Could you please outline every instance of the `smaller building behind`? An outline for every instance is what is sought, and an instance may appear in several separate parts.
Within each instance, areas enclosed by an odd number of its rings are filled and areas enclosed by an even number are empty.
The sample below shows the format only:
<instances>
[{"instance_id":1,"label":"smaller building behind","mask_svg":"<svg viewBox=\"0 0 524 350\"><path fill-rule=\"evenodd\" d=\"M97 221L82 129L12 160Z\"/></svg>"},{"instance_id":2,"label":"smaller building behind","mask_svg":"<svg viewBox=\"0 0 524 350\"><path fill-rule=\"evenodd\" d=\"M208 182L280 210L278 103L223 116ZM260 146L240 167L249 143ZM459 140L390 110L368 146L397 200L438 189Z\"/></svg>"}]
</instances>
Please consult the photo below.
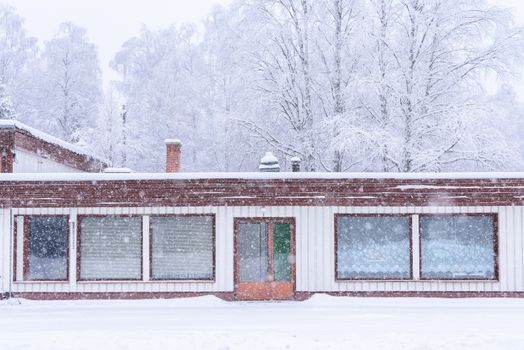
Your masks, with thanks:
<instances>
[{"instance_id":1,"label":"smaller building behind","mask_svg":"<svg viewBox=\"0 0 524 350\"><path fill-rule=\"evenodd\" d=\"M80 148L41 131L37 130L17 121L0 119L0 173L28 173L63 172L101 172L108 166L100 160L88 154Z\"/></svg>"}]
</instances>

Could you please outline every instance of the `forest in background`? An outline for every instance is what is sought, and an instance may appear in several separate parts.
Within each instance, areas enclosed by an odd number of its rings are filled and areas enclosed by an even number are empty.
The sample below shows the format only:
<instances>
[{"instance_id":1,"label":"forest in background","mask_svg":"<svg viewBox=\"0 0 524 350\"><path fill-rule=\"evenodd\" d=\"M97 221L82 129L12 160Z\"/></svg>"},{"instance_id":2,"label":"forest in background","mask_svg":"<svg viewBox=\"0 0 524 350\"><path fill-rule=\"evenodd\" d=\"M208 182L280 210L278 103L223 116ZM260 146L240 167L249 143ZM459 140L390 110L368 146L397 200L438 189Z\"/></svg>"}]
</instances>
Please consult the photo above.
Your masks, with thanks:
<instances>
[{"instance_id":1,"label":"forest in background","mask_svg":"<svg viewBox=\"0 0 524 350\"><path fill-rule=\"evenodd\" d=\"M85 148L115 167L129 167L136 171L163 171L165 159L163 139L176 137L182 140L182 171L255 171L262 155L271 149L277 156L284 170L290 170L289 158L300 157L303 171L352 172L497 171L522 170L524 163L524 106L517 99L511 85L522 67L523 29L514 25L509 10L491 6L484 0L237 0L227 7L216 6L201 23L174 25L155 32L144 27L139 35L126 41L110 64L122 77L104 88L96 46L90 42L86 30L71 23L63 23L52 40L40 42L26 34L23 20L12 8L0 5L0 118L16 119Z\"/></svg>"}]
</instances>

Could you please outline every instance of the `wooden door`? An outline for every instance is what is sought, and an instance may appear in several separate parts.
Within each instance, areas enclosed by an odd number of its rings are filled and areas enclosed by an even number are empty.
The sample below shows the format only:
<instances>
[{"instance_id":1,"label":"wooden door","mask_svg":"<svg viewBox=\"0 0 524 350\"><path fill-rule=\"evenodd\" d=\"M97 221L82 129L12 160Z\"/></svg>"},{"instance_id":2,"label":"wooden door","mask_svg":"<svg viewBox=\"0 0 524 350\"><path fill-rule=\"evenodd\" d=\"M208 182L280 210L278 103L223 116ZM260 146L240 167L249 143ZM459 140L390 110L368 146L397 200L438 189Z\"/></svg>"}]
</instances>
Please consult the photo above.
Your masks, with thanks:
<instances>
[{"instance_id":1,"label":"wooden door","mask_svg":"<svg viewBox=\"0 0 524 350\"><path fill-rule=\"evenodd\" d=\"M295 252L294 219L264 219L237 219L235 223L235 286L236 298L240 300L286 300L294 298L295 286Z\"/></svg>"}]
</instances>

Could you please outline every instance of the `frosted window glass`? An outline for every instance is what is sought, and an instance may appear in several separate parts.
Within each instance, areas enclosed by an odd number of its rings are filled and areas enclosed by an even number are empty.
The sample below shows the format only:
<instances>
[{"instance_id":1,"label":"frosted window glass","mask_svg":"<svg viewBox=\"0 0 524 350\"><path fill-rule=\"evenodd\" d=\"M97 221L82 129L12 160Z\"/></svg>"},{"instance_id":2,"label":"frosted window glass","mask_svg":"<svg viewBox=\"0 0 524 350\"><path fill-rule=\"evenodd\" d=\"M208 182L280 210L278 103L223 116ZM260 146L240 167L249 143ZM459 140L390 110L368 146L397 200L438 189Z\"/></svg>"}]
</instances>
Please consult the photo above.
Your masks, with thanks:
<instances>
[{"instance_id":1,"label":"frosted window glass","mask_svg":"<svg viewBox=\"0 0 524 350\"><path fill-rule=\"evenodd\" d=\"M378 279L411 278L410 221L408 217L385 216L381 217L351 216L339 216L336 221L337 229L337 278Z\"/></svg>"},{"instance_id":2,"label":"frosted window glass","mask_svg":"<svg viewBox=\"0 0 524 350\"><path fill-rule=\"evenodd\" d=\"M480 278L491 279L495 278L494 228L493 216L442 215L441 215L420 217L421 245L421 277L431 279L463 279Z\"/></svg>"},{"instance_id":3,"label":"frosted window glass","mask_svg":"<svg viewBox=\"0 0 524 350\"><path fill-rule=\"evenodd\" d=\"M141 279L142 249L142 222L141 217L83 217L80 222L80 278L85 280L108 279L122 280L123 279Z\"/></svg>"},{"instance_id":4,"label":"frosted window glass","mask_svg":"<svg viewBox=\"0 0 524 350\"><path fill-rule=\"evenodd\" d=\"M264 223L240 223L240 282L259 282L266 281L268 277L268 226Z\"/></svg>"},{"instance_id":5,"label":"frosted window glass","mask_svg":"<svg viewBox=\"0 0 524 350\"><path fill-rule=\"evenodd\" d=\"M68 233L68 219L65 217L31 217L27 219L28 221L28 243L29 247L28 266L28 270L24 273L27 280L67 280L67 255Z\"/></svg>"},{"instance_id":6,"label":"frosted window glass","mask_svg":"<svg viewBox=\"0 0 524 350\"><path fill-rule=\"evenodd\" d=\"M209 216L180 216L178 217L151 217L152 243L152 278L159 279L213 279L213 217Z\"/></svg>"}]
</instances>

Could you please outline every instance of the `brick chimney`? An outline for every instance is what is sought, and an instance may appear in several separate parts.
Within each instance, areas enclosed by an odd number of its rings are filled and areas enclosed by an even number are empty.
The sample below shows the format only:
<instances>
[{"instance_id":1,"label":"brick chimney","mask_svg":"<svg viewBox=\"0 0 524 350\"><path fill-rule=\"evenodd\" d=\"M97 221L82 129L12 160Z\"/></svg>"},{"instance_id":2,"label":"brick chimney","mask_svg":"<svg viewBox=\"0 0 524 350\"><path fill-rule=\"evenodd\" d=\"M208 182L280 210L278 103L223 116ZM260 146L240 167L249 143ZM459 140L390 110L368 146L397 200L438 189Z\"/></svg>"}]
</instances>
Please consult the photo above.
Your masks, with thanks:
<instances>
[{"instance_id":1,"label":"brick chimney","mask_svg":"<svg viewBox=\"0 0 524 350\"><path fill-rule=\"evenodd\" d=\"M166 173L178 173L180 170L181 143L179 139L165 139L166 149Z\"/></svg>"}]
</instances>

